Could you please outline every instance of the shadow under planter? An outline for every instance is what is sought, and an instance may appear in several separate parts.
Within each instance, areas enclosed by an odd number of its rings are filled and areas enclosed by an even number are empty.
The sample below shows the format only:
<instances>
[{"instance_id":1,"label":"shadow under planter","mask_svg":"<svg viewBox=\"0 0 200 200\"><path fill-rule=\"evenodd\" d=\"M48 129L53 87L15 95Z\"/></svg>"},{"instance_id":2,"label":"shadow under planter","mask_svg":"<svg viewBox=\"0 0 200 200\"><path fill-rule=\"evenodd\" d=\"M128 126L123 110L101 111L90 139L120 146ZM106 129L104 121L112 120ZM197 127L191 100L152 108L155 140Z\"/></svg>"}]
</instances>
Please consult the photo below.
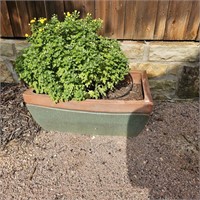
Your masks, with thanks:
<instances>
[{"instance_id":1,"label":"shadow under planter","mask_svg":"<svg viewBox=\"0 0 200 200\"><path fill-rule=\"evenodd\" d=\"M148 82L147 75L145 71L131 71L131 75L135 83L142 85L144 98L143 100L98 100L90 99L83 101L79 102L75 101L63 102L55 104L49 97L48 95L34 93L32 89L25 91L23 95L27 107L35 120L40 126L46 130L51 130L55 131L68 132L80 134L101 135L116 135L135 136L139 134L144 127L148 120L149 116L152 111L153 104L149 88Z\"/></svg>"}]
</instances>

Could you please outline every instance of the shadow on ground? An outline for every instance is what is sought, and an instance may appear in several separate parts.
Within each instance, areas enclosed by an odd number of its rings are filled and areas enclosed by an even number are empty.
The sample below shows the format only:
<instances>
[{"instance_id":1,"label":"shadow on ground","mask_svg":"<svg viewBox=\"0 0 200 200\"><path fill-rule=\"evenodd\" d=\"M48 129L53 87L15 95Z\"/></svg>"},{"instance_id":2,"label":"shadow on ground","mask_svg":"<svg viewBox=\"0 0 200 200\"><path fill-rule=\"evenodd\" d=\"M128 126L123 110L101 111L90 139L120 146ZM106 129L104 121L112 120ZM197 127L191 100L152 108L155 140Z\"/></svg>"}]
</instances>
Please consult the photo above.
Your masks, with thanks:
<instances>
[{"instance_id":1,"label":"shadow on ground","mask_svg":"<svg viewBox=\"0 0 200 200\"><path fill-rule=\"evenodd\" d=\"M127 139L126 151L127 159L128 177L133 187L146 188L149 192L149 199L155 199L200 199L199 188L199 175L198 156L199 152L198 139L198 125L199 113L198 102L193 102L171 103L165 102L159 103L157 102L149 121L142 133L138 136L133 138L129 137Z\"/></svg>"}]
</instances>

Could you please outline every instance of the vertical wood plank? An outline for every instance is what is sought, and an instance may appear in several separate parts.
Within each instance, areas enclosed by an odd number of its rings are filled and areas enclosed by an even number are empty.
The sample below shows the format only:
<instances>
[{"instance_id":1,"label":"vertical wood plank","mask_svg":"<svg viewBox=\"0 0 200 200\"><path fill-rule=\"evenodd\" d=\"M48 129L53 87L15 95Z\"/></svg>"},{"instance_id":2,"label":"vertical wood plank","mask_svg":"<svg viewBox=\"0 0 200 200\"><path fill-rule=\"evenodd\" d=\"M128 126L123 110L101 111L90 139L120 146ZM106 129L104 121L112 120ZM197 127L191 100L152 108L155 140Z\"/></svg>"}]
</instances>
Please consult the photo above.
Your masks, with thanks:
<instances>
[{"instance_id":1,"label":"vertical wood plank","mask_svg":"<svg viewBox=\"0 0 200 200\"><path fill-rule=\"evenodd\" d=\"M100 30L99 34L109 37L112 35L111 22L112 24L112 13L110 12L112 5L112 1L96 1L95 4L95 17L98 18L102 19L103 21L103 23L101 31Z\"/></svg>"},{"instance_id":2,"label":"vertical wood plank","mask_svg":"<svg viewBox=\"0 0 200 200\"><path fill-rule=\"evenodd\" d=\"M169 6L167 20L165 32L164 37L165 40L182 40L184 39L184 35L185 27L186 27L188 23L191 10L192 6L192 2L190 1L170 1Z\"/></svg>"},{"instance_id":3,"label":"vertical wood plank","mask_svg":"<svg viewBox=\"0 0 200 200\"><path fill-rule=\"evenodd\" d=\"M55 14L56 14L60 20L63 20L64 18L64 6L63 1L45 1L45 5L47 14L47 18L50 19L54 13Z\"/></svg>"},{"instance_id":4,"label":"vertical wood plank","mask_svg":"<svg viewBox=\"0 0 200 200\"><path fill-rule=\"evenodd\" d=\"M85 6L85 0L68 0L70 1L66 1L64 2L65 6L65 12L74 12L72 11L76 10L80 12L80 17L82 18L86 16L87 12Z\"/></svg>"},{"instance_id":5,"label":"vertical wood plank","mask_svg":"<svg viewBox=\"0 0 200 200\"><path fill-rule=\"evenodd\" d=\"M112 1L112 24L111 22L112 29L112 33L111 37L114 38L123 39L124 33L124 28L125 12L125 5L126 1L122 0L114 0L116 1Z\"/></svg>"},{"instance_id":6,"label":"vertical wood plank","mask_svg":"<svg viewBox=\"0 0 200 200\"><path fill-rule=\"evenodd\" d=\"M185 26L184 40L195 40L197 36L198 32L198 29L200 21L200 2L198 1L193 1L192 4L192 8L190 14L189 20L187 26Z\"/></svg>"},{"instance_id":7,"label":"vertical wood plank","mask_svg":"<svg viewBox=\"0 0 200 200\"><path fill-rule=\"evenodd\" d=\"M198 32L196 37L196 41L200 41L200 26L199 24Z\"/></svg>"},{"instance_id":8,"label":"vertical wood plank","mask_svg":"<svg viewBox=\"0 0 200 200\"><path fill-rule=\"evenodd\" d=\"M138 39L152 40L153 39L155 26L156 20L157 11L158 1L156 0L154 1L136 1L136 16L135 20L136 20L134 28L133 39L137 40Z\"/></svg>"},{"instance_id":9,"label":"vertical wood plank","mask_svg":"<svg viewBox=\"0 0 200 200\"><path fill-rule=\"evenodd\" d=\"M154 36L153 39L159 40L163 40L164 36L166 23L167 17L168 8L169 4L169 0L165 1L159 1L158 4L158 8L157 12L155 28L154 32Z\"/></svg>"},{"instance_id":10,"label":"vertical wood plank","mask_svg":"<svg viewBox=\"0 0 200 200\"><path fill-rule=\"evenodd\" d=\"M47 15L45 5L45 1L35 1L35 5L36 13L37 18L42 17L47 17Z\"/></svg>"},{"instance_id":11,"label":"vertical wood plank","mask_svg":"<svg viewBox=\"0 0 200 200\"><path fill-rule=\"evenodd\" d=\"M24 36L22 30L20 18L18 11L16 2L14 1L6 1L7 6L10 18L11 24L13 31L13 35L16 37L22 37Z\"/></svg>"},{"instance_id":12,"label":"vertical wood plank","mask_svg":"<svg viewBox=\"0 0 200 200\"><path fill-rule=\"evenodd\" d=\"M124 35L124 39L132 39L134 34L135 28L134 28L136 25L135 26L136 20L135 21L136 17L136 2L134 1L127 1L129 0L126 1L125 10L125 18Z\"/></svg>"},{"instance_id":13,"label":"vertical wood plank","mask_svg":"<svg viewBox=\"0 0 200 200\"><path fill-rule=\"evenodd\" d=\"M21 29L22 34L21 37L25 37L23 36L27 33L30 34L30 26L28 25L30 20L29 21L28 10L26 5L26 1L16 1L17 8L18 12L19 19L18 19L20 23Z\"/></svg>"},{"instance_id":14,"label":"vertical wood plank","mask_svg":"<svg viewBox=\"0 0 200 200\"><path fill-rule=\"evenodd\" d=\"M7 37L11 37L13 36L13 32L11 24L9 15L7 5L5 1L2 1L1 4L1 36Z\"/></svg>"},{"instance_id":15,"label":"vertical wood plank","mask_svg":"<svg viewBox=\"0 0 200 200\"><path fill-rule=\"evenodd\" d=\"M34 18L37 18L37 14L36 10L35 3L34 1L26 1L27 9L28 11L29 21Z\"/></svg>"}]
</instances>

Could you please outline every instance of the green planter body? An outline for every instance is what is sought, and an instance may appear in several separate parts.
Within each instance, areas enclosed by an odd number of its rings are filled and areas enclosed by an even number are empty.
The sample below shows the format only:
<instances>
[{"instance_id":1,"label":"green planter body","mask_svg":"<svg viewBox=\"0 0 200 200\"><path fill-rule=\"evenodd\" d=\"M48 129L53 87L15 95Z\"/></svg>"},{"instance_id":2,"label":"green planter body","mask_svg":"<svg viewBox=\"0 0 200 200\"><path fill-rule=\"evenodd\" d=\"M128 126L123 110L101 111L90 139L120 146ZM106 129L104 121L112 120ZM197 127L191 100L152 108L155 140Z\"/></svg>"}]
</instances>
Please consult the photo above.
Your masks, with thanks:
<instances>
[{"instance_id":1,"label":"green planter body","mask_svg":"<svg viewBox=\"0 0 200 200\"><path fill-rule=\"evenodd\" d=\"M147 77L145 72L134 71L130 74L133 76L133 80L137 81L143 85L144 100L137 101L133 100L129 101L119 100L88 100L81 102L73 101L55 104L50 99L47 95L36 94L31 90L27 90L24 94L24 99L26 103L28 109L37 123L46 130L50 130L64 132L79 134L102 135L113 135L136 136L141 132L148 120L150 114L152 110L153 105L149 89Z\"/></svg>"}]
</instances>

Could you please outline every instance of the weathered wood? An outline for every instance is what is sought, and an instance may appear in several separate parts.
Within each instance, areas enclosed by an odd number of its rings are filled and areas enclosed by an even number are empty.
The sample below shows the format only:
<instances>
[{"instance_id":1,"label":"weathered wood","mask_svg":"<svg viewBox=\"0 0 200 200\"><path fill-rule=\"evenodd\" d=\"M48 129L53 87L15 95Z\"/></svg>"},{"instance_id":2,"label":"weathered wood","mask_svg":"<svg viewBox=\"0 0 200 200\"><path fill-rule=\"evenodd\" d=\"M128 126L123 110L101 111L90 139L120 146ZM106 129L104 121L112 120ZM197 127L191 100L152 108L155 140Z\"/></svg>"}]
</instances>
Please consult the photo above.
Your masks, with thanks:
<instances>
[{"instance_id":1,"label":"weathered wood","mask_svg":"<svg viewBox=\"0 0 200 200\"><path fill-rule=\"evenodd\" d=\"M50 18L53 14L57 14L61 21L64 17L63 12L72 12L76 10L80 11L81 17L85 17L88 12L91 13L94 18L99 18L103 19L103 27L100 34L111 38L122 39L147 40L194 40L199 38L199 34L198 29L200 21L200 2L195 0L191 1L156 0L152 1L140 0L96 0L70 0L64 1L60 0L56 1L16 1L2 1L1 4L2 7L1 12L1 36L10 37L24 37L25 33L29 32L28 22L33 18L46 17Z\"/></svg>"},{"instance_id":2,"label":"weathered wood","mask_svg":"<svg viewBox=\"0 0 200 200\"><path fill-rule=\"evenodd\" d=\"M64 18L64 6L63 1L45 1L45 5L46 9L47 17L49 19L54 15L52 14L56 14L60 20L63 20Z\"/></svg>"},{"instance_id":3,"label":"weathered wood","mask_svg":"<svg viewBox=\"0 0 200 200\"><path fill-rule=\"evenodd\" d=\"M33 1L26 1L27 8L28 12L29 21L32 19L37 17L36 6L35 2Z\"/></svg>"},{"instance_id":4,"label":"weathered wood","mask_svg":"<svg viewBox=\"0 0 200 200\"><path fill-rule=\"evenodd\" d=\"M30 20L29 19L28 12L27 8L26 1L16 1L16 4L18 12L19 16L18 14L19 18L18 19L20 24L21 30L23 37L26 33L30 34L30 26L28 26Z\"/></svg>"},{"instance_id":5,"label":"weathered wood","mask_svg":"<svg viewBox=\"0 0 200 200\"><path fill-rule=\"evenodd\" d=\"M158 7L156 21L154 33L154 35L153 39L158 40L163 40L165 31L167 17L167 13L169 4L169 0L165 0L167 1L159 1L158 3Z\"/></svg>"},{"instance_id":6,"label":"weathered wood","mask_svg":"<svg viewBox=\"0 0 200 200\"><path fill-rule=\"evenodd\" d=\"M112 1L96 1L95 4L95 17L98 19L99 18L103 20L103 23L101 31L100 30L99 34L104 35L108 37L110 37L112 34L111 24L112 22L112 15L111 11Z\"/></svg>"},{"instance_id":7,"label":"weathered wood","mask_svg":"<svg viewBox=\"0 0 200 200\"><path fill-rule=\"evenodd\" d=\"M40 17L47 17L46 9L45 6L45 2L43 1L35 1L35 6L38 19Z\"/></svg>"},{"instance_id":8,"label":"weathered wood","mask_svg":"<svg viewBox=\"0 0 200 200\"><path fill-rule=\"evenodd\" d=\"M196 39L198 41L200 41L200 24L198 30L198 31Z\"/></svg>"},{"instance_id":9,"label":"weathered wood","mask_svg":"<svg viewBox=\"0 0 200 200\"><path fill-rule=\"evenodd\" d=\"M19 12L17 6L16 1L9 1L5 2L7 3L8 10L10 18L11 24L13 31L13 35L16 37L24 37L24 34L22 30L20 16L19 17Z\"/></svg>"},{"instance_id":10,"label":"weathered wood","mask_svg":"<svg viewBox=\"0 0 200 200\"><path fill-rule=\"evenodd\" d=\"M9 13L7 7L7 5L5 1L2 1L1 4L1 36L13 37L11 36L13 36L13 32L10 20Z\"/></svg>"},{"instance_id":11,"label":"weathered wood","mask_svg":"<svg viewBox=\"0 0 200 200\"><path fill-rule=\"evenodd\" d=\"M112 24L111 22L112 30L112 36L110 37L114 38L123 39L124 31L125 12L125 5L126 1L118 0L114 0L116 1L112 1Z\"/></svg>"},{"instance_id":12,"label":"weathered wood","mask_svg":"<svg viewBox=\"0 0 200 200\"><path fill-rule=\"evenodd\" d=\"M136 1L135 10L136 8L136 16L135 20L136 20L135 24L133 38L131 39L144 39L146 40L152 38L152 40L154 35L154 31L156 19L157 10L158 2L157 0L155 1Z\"/></svg>"},{"instance_id":13,"label":"weathered wood","mask_svg":"<svg viewBox=\"0 0 200 200\"><path fill-rule=\"evenodd\" d=\"M80 12L80 16L81 18L86 16L87 13L85 5L85 0L71 0L67 1L64 1L65 8L65 12L74 12L72 11L76 10Z\"/></svg>"},{"instance_id":14,"label":"weathered wood","mask_svg":"<svg viewBox=\"0 0 200 200\"><path fill-rule=\"evenodd\" d=\"M189 20L187 26L185 26L184 39L187 40L195 40L198 32L198 30L200 19L200 2L198 1L193 1L192 4L192 8L190 14Z\"/></svg>"},{"instance_id":15,"label":"weathered wood","mask_svg":"<svg viewBox=\"0 0 200 200\"><path fill-rule=\"evenodd\" d=\"M192 6L192 2L190 1L170 1L169 6L167 20L167 22L164 37L165 40L184 40L184 35L185 27L186 27L188 23L191 10Z\"/></svg>"},{"instance_id":16,"label":"weathered wood","mask_svg":"<svg viewBox=\"0 0 200 200\"><path fill-rule=\"evenodd\" d=\"M135 26L136 20L135 21L136 17L136 2L134 1L127 1L129 0L126 1L125 10L125 17L124 34L124 39L132 39L134 36L135 28L136 24Z\"/></svg>"}]
</instances>

